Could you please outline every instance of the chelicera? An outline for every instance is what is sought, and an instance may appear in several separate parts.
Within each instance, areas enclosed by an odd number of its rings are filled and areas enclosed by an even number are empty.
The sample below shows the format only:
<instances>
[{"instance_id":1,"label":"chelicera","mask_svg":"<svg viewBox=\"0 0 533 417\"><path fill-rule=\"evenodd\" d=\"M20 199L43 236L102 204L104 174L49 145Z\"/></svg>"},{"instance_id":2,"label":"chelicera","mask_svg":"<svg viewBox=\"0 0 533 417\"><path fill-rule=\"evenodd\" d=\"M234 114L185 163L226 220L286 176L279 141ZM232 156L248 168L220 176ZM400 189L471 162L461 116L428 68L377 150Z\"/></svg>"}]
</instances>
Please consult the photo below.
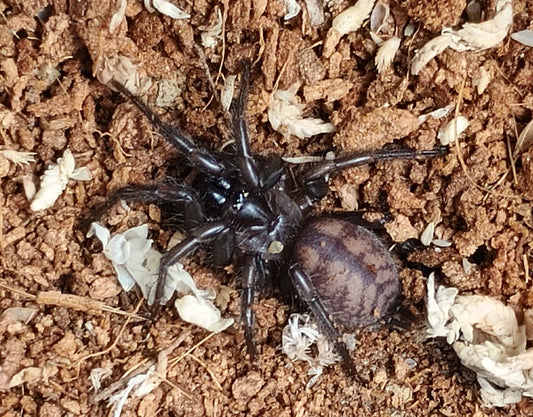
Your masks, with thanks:
<instances>
[{"instance_id":1,"label":"chelicera","mask_svg":"<svg viewBox=\"0 0 533 417\"><path fill-rule=\"evenodd\" d=\"M372 232L339 217L314 215L314 204L327 194L327 176L353 167L391 159L424 159L444 154L443 148L420 151L399 148L347 155L301 167L294 175L281 157L256 155L251 151L246 120L244 113L250 77L249 65L245 64L238 95L232 107L230 120L234 143L222 152L207 149L178 127L163 121L142 101L115 81L112 85L136 105L165 139L183 156L194 175L194 180L186 183L182 177L163 184L133 185L117 190L98 211L99 216L119 200L179 206L182 213L178 226L187 235L182 241L164 254L160 265L156 298L161 300L168 268L202 246L208 248L210 261L215 266L224 266L233 263L240 274L242 319L248 354L254 359L256 351L254 336L254 303L261 290L276 277L288 277L299 299L308 306L323 332L335 346L347 371L354 375L355 369L341 335L341 328L352 329L358 325L370 323L387 314L398 296L399 282L395 264L389 252Z\"/></svg>"}]
</instances>

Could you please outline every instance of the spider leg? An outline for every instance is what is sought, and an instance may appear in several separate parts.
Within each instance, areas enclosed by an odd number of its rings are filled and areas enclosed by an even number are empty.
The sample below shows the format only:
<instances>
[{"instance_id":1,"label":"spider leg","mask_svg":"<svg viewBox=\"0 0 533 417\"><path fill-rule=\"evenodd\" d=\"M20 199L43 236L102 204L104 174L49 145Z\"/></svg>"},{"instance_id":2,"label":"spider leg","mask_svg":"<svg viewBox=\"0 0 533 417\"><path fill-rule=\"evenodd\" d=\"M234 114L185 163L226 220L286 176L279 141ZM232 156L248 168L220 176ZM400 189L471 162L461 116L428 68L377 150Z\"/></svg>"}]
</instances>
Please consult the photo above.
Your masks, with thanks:
<instances>
[{"instance_id":1,"label":"spider leg","mask_svg":"<svg viewBox=\"0 0 533 417\"><path fill-rule=\"evenodd\" d=\"M216 176L220 176L225 170L225 166L220 162L208 151L197 144L185 133L179 128L168 123L163 122L141 99L132 93L116 80L112 80L111 85L125 96L136 105L136 106L148 119L157 129L164 138L186 157L192 166L202 172Z\"/></svg>"},{"instance_id":2,"label":"spider leg","mask_svg":"<svg viewBox=\"0 0 533 417\"><path fill-rule=\"evenodd\" d=\"M347 169L380 161L395 159L425 159L445 155L448 151L447 147L436 147L429 150L418 151L411 149L385 149L343 156L332 160L324 160L314 165L304 172L302 176L303 183L309 183L320 179L327 175Z\"/></svg>"},{"instance_id":3,"label":"spider leg","mask_svg":"<svg viewBox=\"0 0 533 417\"><path fill-rule=\"evenodd\" d=\"M312 283L309 277L299 265L292 265L289 270L292 282L301 300L305 302L318 322L319 325L326 335L329 340L334 343L336 350L340 354L346 371L352 377L356 375L356 371L352 360L348 352L346 345L342 342L340 334L334 326L330 318L330 314L324 304L317 295Z\"/></svg>"},{"instance_id":4,"label":"spider leg","mask_svg":"<svg viewBox=\"0 0 533 417\"><path fill-rule=\"evenodd\" d=\"M228 229L228 225L223 221L218 221L205 224L190 231L190 234L179 243L164 254L160 262L155 300L155 306L158 306L163 297L169 268L181 259L194 251L200 245L210 242L218 235Z\"/></svg>"},{"instance_id":5,"label":"spider leg","mask_svg":"<svg viewBox=\"0 0 533 417\"><path fill-rule=\"evenodd\" d=\"M205 219L202 206L200 202L199 197L194 189L190 187L178 184L154 184L152 185L134 185L125 187L117 190L111 194L107 201L91 213L89 221L93 219L99 218L120 200L131 201L137 201L145 203L166 203L175 204L181 202L186 204L183 215L189 225L195 225L203 222Z\"/></svg>"},{"instance_id":6,"label":"spider leg","mask_svg":"<svg viewBox=\"0 0 533 417\"><path fill-rule=\"evenodd\" d=\"M242 316L244 323L245 338L247 346L248 353L253 361L256 355L256 350L253 332L255 321L255 315L252 307L255 300L255 291L258 275L264 269L259 267L259 262L261 262L258 256L247 256L245 259L243 276L242 277L242 291L241 306Z\"/></svg>"},{"instance_id":7,"label":"spider leg","mask_svg":"<svg viewBox=\"0 0 533 417\"><path fill-rule=\"evenodd\" d=\"M232 108L232 127L234 132L235 142L239 163L239 167L243 178L248 187L254 190L261 188L261 180L258 173L256 162L252 156L249 142L248 129L244 113L248 91L250 75L250 62L245 60L243 64L244 70L241 82L239 94Z\"/></svg>"}]
</instances>

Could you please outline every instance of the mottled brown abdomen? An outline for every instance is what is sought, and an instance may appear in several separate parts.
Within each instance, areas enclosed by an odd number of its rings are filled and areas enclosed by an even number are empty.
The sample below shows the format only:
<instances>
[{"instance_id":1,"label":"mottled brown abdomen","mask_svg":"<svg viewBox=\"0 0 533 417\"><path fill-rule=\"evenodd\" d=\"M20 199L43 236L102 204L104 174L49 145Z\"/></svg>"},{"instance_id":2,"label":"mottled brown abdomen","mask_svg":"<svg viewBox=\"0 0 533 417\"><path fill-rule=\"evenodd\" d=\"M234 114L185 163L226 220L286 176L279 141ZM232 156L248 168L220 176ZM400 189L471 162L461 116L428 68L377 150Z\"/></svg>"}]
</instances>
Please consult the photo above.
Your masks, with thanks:
<instances>
[{"instance_id":1,"label":"mottled brown abdomen","mask_svg":"<svg viewBox=\"0 0 533 417\"><path fill-rule=\"evenodd\" d=\"M399 291L398 273L393 259L389 252L372 232L346 221L333 218L319 218L306 225L301 232L294 248L293 258L309 276L318 295L330 314L332 321L352 330L359 325L369 324L386 314L395 302Z\"/></svg>"}]
</instances>

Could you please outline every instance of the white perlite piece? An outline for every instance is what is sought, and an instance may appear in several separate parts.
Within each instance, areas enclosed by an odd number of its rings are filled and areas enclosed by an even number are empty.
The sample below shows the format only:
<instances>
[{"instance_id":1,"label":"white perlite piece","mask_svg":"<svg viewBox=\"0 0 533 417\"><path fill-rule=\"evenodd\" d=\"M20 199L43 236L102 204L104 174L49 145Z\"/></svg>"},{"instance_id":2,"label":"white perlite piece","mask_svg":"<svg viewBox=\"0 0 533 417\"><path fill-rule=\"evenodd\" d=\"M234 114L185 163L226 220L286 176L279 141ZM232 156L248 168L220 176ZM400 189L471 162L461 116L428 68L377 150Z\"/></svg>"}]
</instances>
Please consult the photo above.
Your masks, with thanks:
<instances>
[{"instance_id":1,"label":"white perlite piece","mask_svg":"<svg viewBox=\"0 0 533 417\"><path fill-rule=\"evenodd\" d=\"M50 165L41 178L40 188L35 195L31 203L30 207L32 211L38 211L46 209L52 206L65 189L70 179L81 181L87 181L91 180L91 174L87 167L76 168L74 158L71 151L67 147L62 157L58 159L56 164Z\"/></svg>"},{"instance_id":2,"label":"white perlite piece","mask_svg":"<svg viewBox=\"0 0 533 417\"><path fill-rule=\"evenodd\" d=\"M92 223L88 236L96 235L103 245L103 253L111 261L116 272L120 284L127 291L131 290L137 283L149 305L154 304L159 267L162 254L152 248L152 240L148 238L148 228L146 224L129 229L122 233L111 236L110 231L98 223ZM169 267L161 304L166 304L176 292L183 296L176 300L175 305L180 316L183 320L212 332L221 332L233 324L233 318L223 319L220 312L213 303L215 296L214 292L198 289L193 279L179 262Z\"/></svg>"},{"instance_id":3,"label":"white perlite piece","mask_svg":"<svg viewBox=\"0 0 533 417\"><path fill-rule=\"evenodd\" d=\"M481 397L486 404L492 406L502 406L519 402L522 396L533 397L533 348L527 349L526 327L531 327L532 310L524 310L524 324L519 324L515 310L500 301L488 296L474 295L458 295L458 289L439 286L435 292L434 274L430 274L427 281L428 295L427 311L429 325L427 331L428 337L446 337L447 341L453 348L464 365L475 372L481 387Z\"/></svg>"},{"instance_id":4,"label":"white perlite piece","mask_svg":"<svg viewBox=\"0 0 533 417\"><path fill-rule=\"evenodd\" d=\"M315 118L303 118L302 115L305 108L305 104L299 103L296 94L299 88L299 84L294 84L287 90L276 90L271 96L268 109L268 115L269 121L273 128L285 136L294 135L301 139L324 133L330 133L335 131L335 126L331 123Z\"/></svg>"},{"instance_id":5,"label":"white perlite piece","mask_svg":"<svg viewBox=\"0 0 533 417\"><path fill-rule=\"evenodd\" d=\"M442 30L441 35L433 39L424 45L415 55L411 64L411 71L415 76L433 58L449 47L460 52L475 50L479 51L491 48L497 46L506 36L511 26L513 14L511 0L498 0L496 7L496 14L494 18L480 23L465 23L460 30L454 30L450 28L446 28Z\"/></svg>"}]
</instances>

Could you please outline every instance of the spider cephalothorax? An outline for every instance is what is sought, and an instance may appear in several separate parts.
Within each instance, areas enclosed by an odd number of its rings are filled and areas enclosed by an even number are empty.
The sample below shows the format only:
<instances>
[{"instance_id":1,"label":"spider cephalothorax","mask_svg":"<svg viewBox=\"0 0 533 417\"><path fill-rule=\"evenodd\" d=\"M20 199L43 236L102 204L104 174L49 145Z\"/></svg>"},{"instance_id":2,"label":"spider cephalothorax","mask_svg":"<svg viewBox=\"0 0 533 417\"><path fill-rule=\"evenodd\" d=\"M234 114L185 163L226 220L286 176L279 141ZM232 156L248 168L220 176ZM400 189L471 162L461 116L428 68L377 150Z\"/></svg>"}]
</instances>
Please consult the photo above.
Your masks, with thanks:
<instances>
[{"instance_id":1,"label":"spider cephalothorax","mask_svg":"<svg viewBox=\"0 0 533 417\"><path fill-rule=\"evenodd\" d=\"M242 316L248 353L253 357L256 352L253 335L254 319L253 306L258 290L273 276L287 272L298 297L309 307L322 330L335 345L348 371L353 374L354 368L337 326L350 328L373 321L387 313L397 298L399 283L395 265L389 253L374 234L345 220L327 216L313 217L313 204L325 196L327 189L326 176L345 169L378 161L402 158L428 158L444 154L443 148L421 151L402 149L382 150L344 156L316 163L299 171L296 176L291 175L286 164L278 157L260 157L251 153L244 110L249 80L249 65L245 64L240 89L231 114L231 127L234 137L234 148L221 153L204 149L180 129L159 119L148 106L118 83L112 84L140 109L166 140L176 148L195 172L195 179L189 186L177 179L167 184L135 185L117 190L101 208L99 214L121 199L177 205L183 210L181 226L187 236L163 256L160 266L156 299L161 299L168 268L201 246L209 247L212 262L216 265L237 264L241 273Z\"/></svg>"}]
</instances>

